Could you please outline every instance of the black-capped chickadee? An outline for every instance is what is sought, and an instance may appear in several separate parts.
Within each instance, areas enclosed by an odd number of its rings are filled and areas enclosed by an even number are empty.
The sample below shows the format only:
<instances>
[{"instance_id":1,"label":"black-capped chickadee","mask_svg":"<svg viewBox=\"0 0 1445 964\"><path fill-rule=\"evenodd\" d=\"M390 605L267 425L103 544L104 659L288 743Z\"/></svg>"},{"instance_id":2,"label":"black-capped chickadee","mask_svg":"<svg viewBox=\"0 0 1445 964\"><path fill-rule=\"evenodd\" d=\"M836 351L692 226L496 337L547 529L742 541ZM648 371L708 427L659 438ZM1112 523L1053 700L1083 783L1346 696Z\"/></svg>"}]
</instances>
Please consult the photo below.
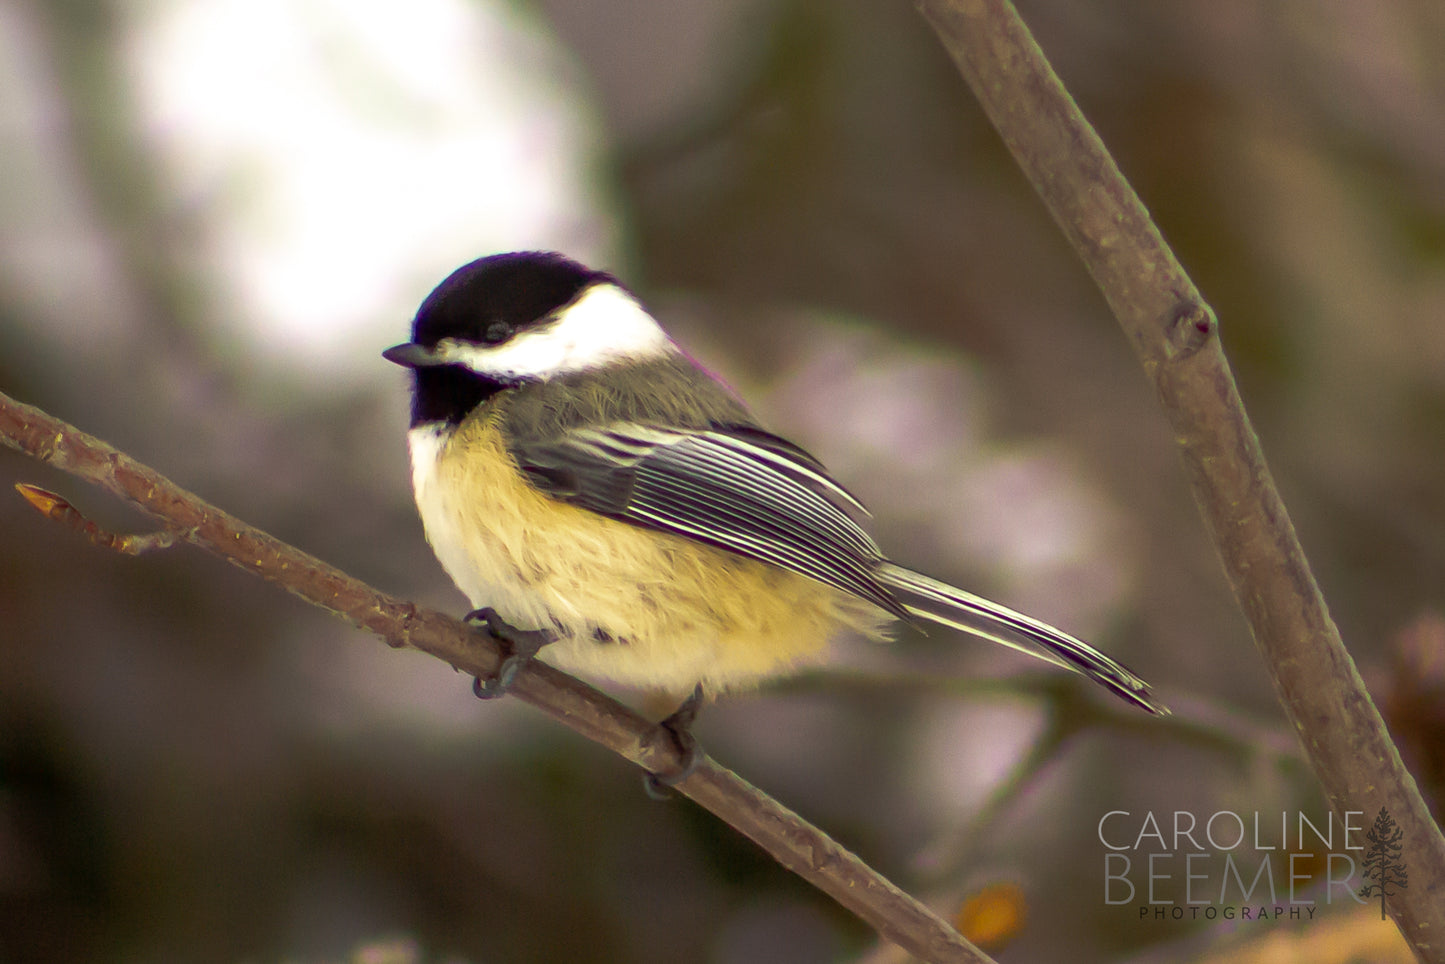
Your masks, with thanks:
<instances>
[{"instance_id":1,"label":"black-capped chickadee","mask_svg":"<svg viewBox=\"0 0 1445 964\"><path fill-rule=\"evenodd\" d=\"M516 657L481 695L501 690L518 665L545 643L547 661L565 669L644 687L708 693L753 683L819 657L830 637L847 628L878 639L893 618L964 630L1086 675L1122 698L1152 713L1166 712L1138 676L1084 642L1022 614L890 562L861 526L864 507L804 450L762 428L734 393L690 358L618 280L555 253L522 252L482 258L455 271L428 296L415 316L412 340L385 351L385 358L415 371L409 446L415 496L427 538L445 569L499 638L512 644Z\"/></svg>"}]
</instances>

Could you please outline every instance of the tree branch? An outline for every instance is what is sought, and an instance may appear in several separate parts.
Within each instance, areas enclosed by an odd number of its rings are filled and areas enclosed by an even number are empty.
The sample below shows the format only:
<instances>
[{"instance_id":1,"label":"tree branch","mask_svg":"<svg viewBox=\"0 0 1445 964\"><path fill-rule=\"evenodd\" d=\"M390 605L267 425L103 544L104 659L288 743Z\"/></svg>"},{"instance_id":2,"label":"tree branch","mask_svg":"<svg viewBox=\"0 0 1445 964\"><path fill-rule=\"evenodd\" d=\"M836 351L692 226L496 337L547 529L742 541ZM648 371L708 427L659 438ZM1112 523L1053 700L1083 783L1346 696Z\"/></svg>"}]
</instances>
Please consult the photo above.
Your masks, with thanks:
<instances>
[{"instance_id":1,"label":"tree branch","mask_svg":"<svg viewBox=\"0 0 1445 964\"><path fill-rule=\"evenodd\" d=\"M1279 697L1334 808L1374 814L1384 806L1404 831L1413 882L1391 904L1392 915L1420 961L1445 962L1445 842L1404 766L1330 616L1265 462L1218 340L1215 319L1096 134L1071 99L1008 0L918 0L920 6L1007 145L1094 278L1135 349L1169 417L1198 502L1236 596L1244 610Z\"/></svg>"},{"instance_id":2,"label":"tree branch","mask_svg":"<svg viewBox=\"0 0 1445 964\"><path fill-rule=\"evenodd\" d=\"M160 520L177 541L189 541L382 638L395 647L410 646L437 657L465 674L487 676L497 671L498 649L486 636L445 615L387 595L204 502L146 466L60 420L0 393L0 443L112 491ZM756 842L781 863L916 957L941 964L989 964L990 959L934 914L815 827L709 758L675 788ZM666 731L588 685L543 663L533 663L518 674L511 693L587 738L656 773L677 770L682 764L675 742ZM27 485L21 493L48 516L79 530L99 544L127 552L137 539L163 543L155 537L116 536L97 528L60 497Z\"/></svg>"}]
</instances>

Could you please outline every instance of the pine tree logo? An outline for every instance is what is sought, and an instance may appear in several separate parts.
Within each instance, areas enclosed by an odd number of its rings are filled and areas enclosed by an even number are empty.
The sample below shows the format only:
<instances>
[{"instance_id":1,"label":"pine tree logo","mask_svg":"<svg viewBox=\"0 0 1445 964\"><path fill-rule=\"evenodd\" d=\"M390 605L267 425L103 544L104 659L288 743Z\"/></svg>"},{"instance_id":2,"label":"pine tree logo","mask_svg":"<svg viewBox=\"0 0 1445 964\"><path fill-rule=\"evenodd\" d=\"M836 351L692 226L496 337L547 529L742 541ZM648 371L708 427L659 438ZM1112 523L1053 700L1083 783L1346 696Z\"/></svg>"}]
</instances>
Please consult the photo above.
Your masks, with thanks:
<instances>
[{"instance_id":1,"label":"pine tree logo","mask_svg":"<svg viewBox=\"0 0 1445 964\"><path fill-rule=\"evenodd\" d=\"M1378 895L1381 903L1381 920L1386 918L1386 898L1396 896L1399 891L1390 888L1406 889L1408 885L1408 876L1405 864L1401 859L1403 833L1386 809L1382 807L1366 837L1370 844L1364 858L1364 880L1374 882L1364 884L1358 895L1366 898Z\"/></svg>"}]
</instances>

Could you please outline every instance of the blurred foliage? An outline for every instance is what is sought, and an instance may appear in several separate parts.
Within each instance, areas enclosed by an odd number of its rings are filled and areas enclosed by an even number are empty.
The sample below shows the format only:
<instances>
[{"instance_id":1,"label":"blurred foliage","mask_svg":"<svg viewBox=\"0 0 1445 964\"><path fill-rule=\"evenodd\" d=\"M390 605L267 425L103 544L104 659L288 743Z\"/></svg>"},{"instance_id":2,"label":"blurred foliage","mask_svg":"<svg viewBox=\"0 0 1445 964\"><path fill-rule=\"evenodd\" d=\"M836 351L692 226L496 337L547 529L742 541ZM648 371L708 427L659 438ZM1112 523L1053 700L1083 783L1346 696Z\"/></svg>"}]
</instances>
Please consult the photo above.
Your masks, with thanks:
<instances>
[{"instance_id":1,"label":"blurred foliage","mask_svg":"<svg viewBox=\"0 0 1445 964\"><path fill-rule=\"evenodd\" d=\"M1027 901L1023 890L1013 881L987 885L969 897L955 916L955 925L960 933L985 951L995 951L1004 946L1024 928L1027 916Z\"/></svg>"},{"instance_id":2,"label":"blurred foliage","mask_svg":"<svg viewBox=\"0 0 1445 964\"><path fill-rule=\"evenodd\" d=\"M1284 721L1190 503L1165 425L1102 303L911 6L858 0L706 0L680 5L539 0L539 9L580 64L613 150L597 190L619 197L630 279L707 362L758 399L770 424L814 449L877 509L880 540L897 555L1079 629L1158 686L1164 698L1277 734ZM72 480L0 452L0 960L827 961L867 952L869 932L695 807L647 802L631 769L516 705L481 706L445 667L379 646L271 588L186 549L129 559L102 551L40 517L9 491L18 480L56 490L104 526L144 532L146 522ZM1367 676L1392 662L1396 634L1443 600L1445 525L1445 8L1429 0L1344 4L1025 0L1020 10L1211 301L1266 450L1342 630ZM56 202L108 256L49 235L4 233L7 256L53 264L66 283L39 292L0 272L0 388L82 426L250 522L386 589L454 610L462 606L424 545L409 501L399 381L332 382L269 366L220 335L204 294L217 281L195 259L199 214L171 199L120 68L132 6L115 0L6 0L0 16L28 21L37 56L56 66L48 92L70 186ZM1167 948L1205 925L1144 924L1101 902L1097 822L1107 810L1321 810L1309 777L1272 755L1108 728L1071 736L1002 814L985 807L1044 720L1034 689L961 697L906 687L744 696L707 713L699 731L712 752L912 889L931 871L920 858L938 839L968 838L973 865L1001 867L1029 893L1027 919L1002 958L1091 961ZM839 648L845 665L946 675L1017 673L1018 661L951 637ZM4 167L0 203L31 212L43 173ZM1415 689L1401 697L1397 727L1440 717ZM48 334L58 303L84 337ZM961 834L981 807L992 822Z\"/></svg>"}]
</instances>

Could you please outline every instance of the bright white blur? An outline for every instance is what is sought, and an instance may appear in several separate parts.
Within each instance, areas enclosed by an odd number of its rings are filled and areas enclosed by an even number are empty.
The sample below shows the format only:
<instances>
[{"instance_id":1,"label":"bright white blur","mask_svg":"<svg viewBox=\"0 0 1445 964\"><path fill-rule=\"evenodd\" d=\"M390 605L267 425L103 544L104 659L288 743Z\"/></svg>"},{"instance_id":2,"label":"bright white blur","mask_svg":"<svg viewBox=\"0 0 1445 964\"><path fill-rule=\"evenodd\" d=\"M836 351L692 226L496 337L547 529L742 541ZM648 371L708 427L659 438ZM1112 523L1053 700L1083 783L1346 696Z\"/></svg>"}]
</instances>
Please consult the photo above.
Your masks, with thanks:
<instances>
[{"instance_id":1,"label":"bright white blur","mask_svg":"<svg viewBox=\"0 0 1445 964\"><path fill-rule=\"evenodd\" d=\"M201 264L218 278L211 315L263 352L334 368L333 374L380 372L375 351L401 337L419 299L452 268L481 254L527 247L559 248L591 261L606 261L612 221L589 174L600 149L596 127L578 106L580 77L546 32L511 4L434 0L351 2L344 0L172 0L139 8L128 52L144 111L140 123L165 162L168 198L201 224L207 241Z\"/></svg>"}]
</instances>

